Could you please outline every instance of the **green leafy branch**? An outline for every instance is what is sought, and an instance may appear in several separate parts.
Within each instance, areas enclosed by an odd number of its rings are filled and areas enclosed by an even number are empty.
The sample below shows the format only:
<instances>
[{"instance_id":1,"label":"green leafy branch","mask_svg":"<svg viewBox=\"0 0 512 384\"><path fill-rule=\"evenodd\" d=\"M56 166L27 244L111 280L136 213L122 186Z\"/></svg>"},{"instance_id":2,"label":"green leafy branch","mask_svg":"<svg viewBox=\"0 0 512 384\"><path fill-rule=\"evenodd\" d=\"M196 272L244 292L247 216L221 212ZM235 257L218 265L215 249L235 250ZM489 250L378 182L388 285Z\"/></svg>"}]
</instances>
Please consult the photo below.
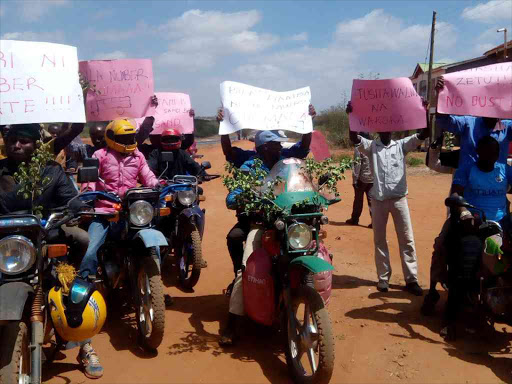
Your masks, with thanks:
<instances>
[{"instance_id":1,"label":"green leafy branch","mask_svg":"<svg viewBox=\"0 0 512 384\"><path fill-rule=\"evenodd\" d=\"M444 145L446 149L450 151L453 149L455 140L455 135L449 132L444 131Z\"/></svg>"},{"instance_id":2,"label":"green leafy branch","mask_svg":"<svg viewBox=\"0 0 512 384\"><path fill-rule=\"evenodd\" d=\"M96 85L89 82L85 75L80 72L79 73L79 82L83 92L85 94L90 90L94 93L100 95L101 93L96 87Z\"/></svg>"},{"instance_id":3,"label":"green leafy branch","mask_svg":"<svg viewBox=\"0 0 512 384\"><path fill-rule=\"evenodd\" d=\"M14 178L17 184L21 185L21 187L18 191L18 194L24 199L31 199L32 213L42 218L42 213L43 207L34 205L37 198L42 195L43 191L51 181L49 177L43 177L43 171L49 161L53 160L53 152L50 147L50 144L45 144L40 141L36 141L36 148L29 163L22 162L18 168L18 171L14 174Z\"/></svg>"},{"instance_id":4,"label":"green leafy branch","mask_svg":"<svg viewBox=\"0 0 512 384\"><path fill-rule=\"evenodd\" d=\"M231 163L226 164L225 169L228 174L222 177L223 183L230 193L236 190L240 192L236 197L237 205L243 214L247 215L256 214L261 215L267 222L271 222L283 211L273 202L276 197L273 191L275 186L283 180L279 178L271 181L264 185L267 172L262 169L263 162L259 159L255 159L253 169L249 172L238 169Z\"/></svg>"},{"instance_id":5,"label":"green leafy branch","mask_svg":"<svg viewBox=\"0 0 512 384\"><path fill-rule=\"evenodd\" d=\"M305 171L308 177L318 182L319 186L319 192L325 189L337 197L340 195L337 188L337 183L345 178L344 172L353 166L354 162L351 158L344 158L338 163L330 158L328 158L323 161L319 162L311 158L305 159Z\"/></svg>"}]
</instances>

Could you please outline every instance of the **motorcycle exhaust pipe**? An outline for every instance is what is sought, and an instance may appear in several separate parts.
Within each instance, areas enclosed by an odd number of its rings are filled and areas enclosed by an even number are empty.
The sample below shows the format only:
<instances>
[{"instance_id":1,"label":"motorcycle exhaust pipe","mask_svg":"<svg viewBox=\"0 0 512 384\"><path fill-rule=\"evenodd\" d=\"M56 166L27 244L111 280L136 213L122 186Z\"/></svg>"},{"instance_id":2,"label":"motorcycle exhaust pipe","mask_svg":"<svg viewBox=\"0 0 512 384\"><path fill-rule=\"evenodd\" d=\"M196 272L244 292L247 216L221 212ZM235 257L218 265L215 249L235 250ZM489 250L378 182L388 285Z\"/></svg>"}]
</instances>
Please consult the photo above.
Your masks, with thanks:
<instances>
[{"instance_id":1,"label":"motorcycle exhaust pipe","mask_svg":"<svg viewBox=\"0 0 512 384\"><path fill-rule=\"evenodd\" d=\"M43 320L44 322L43 312L44 298L41 284L36 289L31 311L31 343L30 347L31 351L31 384L40 384L42 379L42 369L41 365L42 357L42 347L44 336L44 331Z\"/></svg>"}]
</instances>

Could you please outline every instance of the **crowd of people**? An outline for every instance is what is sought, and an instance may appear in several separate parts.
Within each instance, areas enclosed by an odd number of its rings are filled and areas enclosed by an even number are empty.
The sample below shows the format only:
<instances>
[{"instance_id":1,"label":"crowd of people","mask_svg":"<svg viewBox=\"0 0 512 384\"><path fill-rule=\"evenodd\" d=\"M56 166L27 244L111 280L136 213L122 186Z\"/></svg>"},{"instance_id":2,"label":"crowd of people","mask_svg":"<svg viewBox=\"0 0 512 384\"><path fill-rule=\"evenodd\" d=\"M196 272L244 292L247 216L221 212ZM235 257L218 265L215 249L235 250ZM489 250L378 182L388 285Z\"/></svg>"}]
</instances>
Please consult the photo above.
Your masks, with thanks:
<instances>
[{"instance_id":1,"label":"crowd of people","mask_svg":"<svg viewBox=\"0 0 512 384\"><path fill-rule=\"evenodd\" d=\"M1 127L4 146L0 163L0 214L4 215L29 209L33 201L19 196L21 185L17 184L14 175L21 163L30 161L38 140L50 143L56 161L47 165L43 172L51 181L34 203L43 206L43 217L54 208L66 205L79 193L72 175L85 158L96 158L99 162L99 181L87 185L90 190L113 192L122 197L127 190L140 184L149 187L157 187L161 174L169 179L178 174L200 175L203 171L187 151L194 142L194 135L181 135L177 129L167 129L158 134L153 134L154 117L147 117L138 130L131 121L123 119L88 124L91 144L85 144L79 139L85 124L50 124L45 132L39 124L21 124ZM407 197L406 154L416 149L429 135L430 127L426 127L417 133L403 139L393 140L391 132L381 132L374 138L365 133L350 132L350 138L355 147L355 163L353 177L355 197L352 214L345 223L358 226L366 194L372 222L367 226L373 230L377 279L376 289L387 293L392 272L386 230L389 214L393 219L398 240L406 291L422 297L423 291L418 282L417 258ZM507 164L508 147L512 136L512 121L481 117L444 115L437 113L436 121L441 130L455 134L460 140L460 156L457 169L440 166L439 155L442 146L431 146L429 166L437 171L454 173L450 194L462 196L472 205L483 210L487 217L498 222L505 228L509 227L509 210L506 194L512 182L512 170ZM232 345L237 337L237 322L245 314L241 282L244 267L253 250L260 246L263 231L237 206L236 191L226 197L227 209L237 210L237 222L227 235L227 247L233 264L234 278L227 288L227 293L230 297L227 327L222 330L219 342L223 345ZM229 135L221 135L222 149L227 162L250 173L258 163L266 173L281 159L291 157L303 159L309 154L312 133L304 134L299 142L289 148L283 148L282 142L287 140L277 131L259 131L255 138L255 150L246 150L233 146ZM81 259L79 274L82 278L95 281L98 264L97 252L104 243L109 230L117 225L96 217L86 231L77 227L62 226L61 237ZM451 233L448 219L434 243L429 290L424 300L422 311L425 315L432 314L440 296L436 289L437 284L446 282L447 256L444 239ZM80 344L79 359L88 378L100 378L103 374L103 368L89 339ZM460 208L460 220L469 231L479 225L478 218L471 209ZM173 151L173 162L167 167L160 163L161 151ZM113 203L102 201L96 203L95 210L108 212L113 209ZM311 104L308 112L313 118L317 112ZM221 108L216 119L220 122L225 117ZM438 92L444 85L441 77L436 86ZM347 113L353 113L353 106L349 103ZM159 104L155 96L151 103Z\"/></svg>"}]
</instances>

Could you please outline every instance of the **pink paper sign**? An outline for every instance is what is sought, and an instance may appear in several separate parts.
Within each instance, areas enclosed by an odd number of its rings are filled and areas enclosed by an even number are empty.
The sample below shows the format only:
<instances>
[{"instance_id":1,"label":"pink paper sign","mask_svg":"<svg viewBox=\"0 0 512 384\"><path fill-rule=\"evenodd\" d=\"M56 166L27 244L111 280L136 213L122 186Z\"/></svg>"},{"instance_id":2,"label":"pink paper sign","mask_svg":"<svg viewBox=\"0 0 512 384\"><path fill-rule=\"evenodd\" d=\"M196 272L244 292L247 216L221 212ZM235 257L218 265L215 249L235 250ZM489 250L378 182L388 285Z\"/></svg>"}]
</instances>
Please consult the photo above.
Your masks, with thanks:
<instances>
[{"instance_id":1,"label":"pink paper sign","mask_svg":"<svg viewBox=\"0 0 512 384\"><path fill-rule=\"evenodd\" d=\"M468 115L498 118L512 118L512 63L502 63L479 67L443 75L445 82L445 86L439 94L437 108L440 113L460 115Z\"/></svg>"},{"instance_id":2,"label":"pink paper sign","mask_svg":"<svg viewBox=\"0 0 512 384\"><path fill-rule=\"evenodd\" d=\"M427 125L425 108L423 107L421 98L416 92L410 79L408 78L396 78L384 80L353 80L351 103L353 108L353 112L349 114L349 118L350 130L360 132L382 132L401 131L419 129L424 129Z\"/></svg>"},{"instance_id":3,"label":"pink paper sign","mask_svg":"<svg viewBox=\"0 0 512 384\"><path fill-rule=\"evenodd\" d=\"M145 116L150 106L150 100L154 93L154 87L152 63L149 59L124 59L120 60L107 60L83 61L79 63L79 70L98 92L88 91L86 109L87 121L105 121L123 117L137 118Z\"/></svg>"},{"instance_id":4,"label":"pink paper sign","mask_svg":"<svg viewBox=\"0 0 512 384\"><path fill-rule=\"evenodd\" d=\"M147 116L153 116L155 119L152 134L161 134L164 130L172 128L176 129L183 134L189 134L194 132L194 119L189 114L191 107L190 97L188 94L164 92L157 92L156 95L158 99L158 108L151 107L148 111ZM145 118L136 119L139 128Z\"/></svg>"},{"instance_id":5,"label":"pink paper sign","mask_svg":"<svg viewBox=\"0 0 512 384\"><path fill-rule=\"evenodd\" d=\"M327 142L324 135L319 131L313 131L312 136L310 148L316 161L322 161L331 156Z\"/></svg>"}]
</instances>

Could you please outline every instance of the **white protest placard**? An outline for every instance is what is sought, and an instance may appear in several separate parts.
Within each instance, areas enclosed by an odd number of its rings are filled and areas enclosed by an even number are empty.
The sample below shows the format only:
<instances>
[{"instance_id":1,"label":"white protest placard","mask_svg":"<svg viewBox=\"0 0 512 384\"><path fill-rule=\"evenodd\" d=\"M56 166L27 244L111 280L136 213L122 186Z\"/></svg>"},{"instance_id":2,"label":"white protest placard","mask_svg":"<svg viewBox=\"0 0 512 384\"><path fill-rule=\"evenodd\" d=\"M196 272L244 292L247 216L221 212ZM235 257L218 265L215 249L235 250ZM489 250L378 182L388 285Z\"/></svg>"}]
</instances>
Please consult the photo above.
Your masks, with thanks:
<instances>
[{"instance_id":1,"label":"white protest placard","mask_svg":"<svg viewBox=\"0 0 512 384\"><path fill-rule=\"evenodd\" d=\"M65 45L40 42L31 42L7 40L0 40L0 125L10 124L56 122L85 122L85 112L82 89L79 82L77 48Z\"/></svg>"},{"instance_id":2,"label":"white protest placard","mask_svg":"<svg viewBox=\"0 0 512 384\"><path fill-rule=\"evenodd\" d=\"M271 130L288 130L303 134L313 132L312 118L309 114L309 107L311 100L311 92L309 87L286 92L279 92L255 87L241 83L229 81L220 83L221 100L224 111L224 119L220 124L219 135L229 134L242 129Z\"/></svg>"}]
</instances>

